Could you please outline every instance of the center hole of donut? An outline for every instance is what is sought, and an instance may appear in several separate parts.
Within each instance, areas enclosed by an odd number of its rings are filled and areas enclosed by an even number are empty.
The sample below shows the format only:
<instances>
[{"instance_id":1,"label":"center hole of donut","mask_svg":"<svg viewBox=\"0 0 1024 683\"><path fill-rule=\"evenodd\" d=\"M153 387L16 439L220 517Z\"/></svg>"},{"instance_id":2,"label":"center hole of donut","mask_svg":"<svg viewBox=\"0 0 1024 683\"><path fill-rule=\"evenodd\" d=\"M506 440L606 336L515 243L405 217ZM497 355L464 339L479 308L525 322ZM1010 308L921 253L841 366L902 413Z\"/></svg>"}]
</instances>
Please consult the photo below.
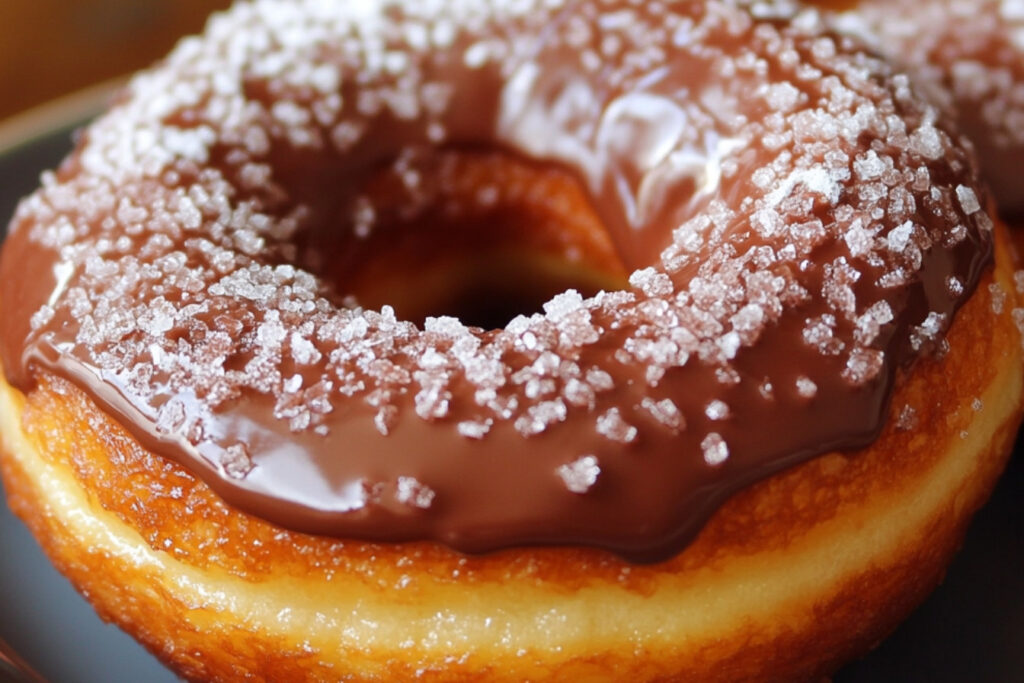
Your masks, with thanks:
<instances>
[{"instance_id":1,"label":"center hole of donut","mask_svg":"<svg viewBox=\"0 0 1024 683\"><path fill-rule=\"evenodd\" d=\"M443 151L412 161L407 159L375 176L345 210L345 219L356 236L343 255L336 280L339 293L352 294L361 305L375 309L390 304L400 318L420 324L429 316L454 316L469 326L493 329L504 327L514 316L536 314L553 296L572 288L586 296L627 286L627 275L609 237L579 183L565 171L524 161L503 153Z\"/></svg>"},{"instance_id":2,"label":"center hole of donut","mask_svg":"<svg viewBox=\"0 0 1024 683\"><path fill-rule=\"evenodd\" d=\"M418 264L412 271L408 289L398 286L385 290L365 291L356 297L365 305L374 308L387 304L394 307L399 317L422 325L427 317L450 316L457 318L468 326L489 329L501 328L518 315L529 315L542 311L544 303L556 295L570 289L577 290L585 296L591 296L613 284L609 279L569 259L559 259L547 254L530 253L510 247L478 252L459 260L443 259L431 264Z\"/></svg>"}]
</instances>

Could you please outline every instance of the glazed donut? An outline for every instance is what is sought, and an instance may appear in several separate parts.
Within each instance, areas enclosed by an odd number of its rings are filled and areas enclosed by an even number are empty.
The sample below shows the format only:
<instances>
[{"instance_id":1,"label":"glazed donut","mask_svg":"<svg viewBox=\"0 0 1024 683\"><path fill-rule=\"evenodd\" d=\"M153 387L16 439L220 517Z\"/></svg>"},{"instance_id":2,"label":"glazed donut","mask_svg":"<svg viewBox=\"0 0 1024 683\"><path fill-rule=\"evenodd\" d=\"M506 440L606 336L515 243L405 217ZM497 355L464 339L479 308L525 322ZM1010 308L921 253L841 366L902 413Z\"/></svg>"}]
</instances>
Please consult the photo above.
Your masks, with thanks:
<instances>
[{"instance_id":1,"label":"glazed donut","mask_svg":"<svg viewBox=\"0 0 1024 683\"><path fill-rule=\"evenodd\" d=\"M860 0L855 3L813 2L825 6L842 8L830 18L839 29L857 36L894 63L910 72L919 86L923 87L934 100L954 111L959 125L976 147L983 173L1004 213L1015 218L1024 210L1024 181L1020 178L1019 161L1024 153L1024 4L1016 0L940 0L925 2L883 2L879 0Z\"/></svg>"},{"instance_id":2,"label":"glazed donut","mask_svg":"<svg viewBox=\"0 0 1024 683\"><path fill-rule=\"evenodd\" d=\"M133 83L108 114L86 130L75 153L18 210L0 261L3 471L11 505L102 615L123 626L185 677L196 679L620 679L789 680L817 678L872 645L929 591L1001 469L1020 418L1021 346L1004 299L1013 284L1004 235L955 131L881 60L824 30L816 14L763 3L538 2L366 3L265 0L238 5Z\"/></svg>"}]
</instances>

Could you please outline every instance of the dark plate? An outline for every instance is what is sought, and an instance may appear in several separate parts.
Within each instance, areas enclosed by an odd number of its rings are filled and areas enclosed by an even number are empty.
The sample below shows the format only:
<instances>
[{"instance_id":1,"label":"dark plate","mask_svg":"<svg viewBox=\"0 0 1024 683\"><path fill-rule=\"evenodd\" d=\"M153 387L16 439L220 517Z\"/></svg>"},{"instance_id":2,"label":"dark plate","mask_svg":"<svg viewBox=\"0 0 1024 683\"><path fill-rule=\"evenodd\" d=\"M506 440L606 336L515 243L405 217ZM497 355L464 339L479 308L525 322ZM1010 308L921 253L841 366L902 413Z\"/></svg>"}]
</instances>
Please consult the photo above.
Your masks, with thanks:
<instances>
[{"instance_id":1,"label":"dark plate","mask_svg":"<svg viewBox=\"0 0 1024 683\"><path fill-rule=\"evenodd\" d=\"M854 683L883 681L978 682L1024 681L1024 444L1022 440L1008 471L989 504L978 515L944 583L922 607L875 651L863 660L847 666L834 679L836 683ZM8 641L45 676L54 682L171 681L175 678L131 639L112 626L103 624L83 599L51 567L27 531L5 506L0 504L0 638ZM6 224L19 198L37 186L39 171L54 166L68 150L76 121L83 120L82 103L66 111L60 124L51 117L36 117L45 122L40 128L20 122L23 143L3 148L13 128L0 126L0 223Z\"/></svg>"}]
</instances>

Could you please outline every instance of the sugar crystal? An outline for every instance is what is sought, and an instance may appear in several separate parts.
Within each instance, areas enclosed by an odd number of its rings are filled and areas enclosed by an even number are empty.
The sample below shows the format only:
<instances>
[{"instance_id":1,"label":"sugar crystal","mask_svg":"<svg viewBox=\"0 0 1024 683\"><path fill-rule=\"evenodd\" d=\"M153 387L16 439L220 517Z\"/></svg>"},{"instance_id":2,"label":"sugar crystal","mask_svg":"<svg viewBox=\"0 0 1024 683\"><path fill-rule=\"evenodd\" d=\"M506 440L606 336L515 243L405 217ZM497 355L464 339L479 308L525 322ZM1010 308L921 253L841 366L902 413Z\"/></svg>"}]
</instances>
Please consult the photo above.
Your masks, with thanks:
<instances>
[{"instance_id":1,"label":"sugar crystal","mask_svg":"<svg viewBox=\"0 0 1024 683\"><path fill-rule=\"evenodd\" d=\"M569 491L578 494L586 494L596 483L601 471L596 457L592 455L587 455L579 458L570 463L559 466L557 472Z\"/></svg>"},{"instance_id":2,"label":"sugar crystal","mask_svg":"<svg viewBox=\"0 0 1024 683\"><path fill-rule=\"evenodd\" d=\"M705 414L709 420L717 421L726 420L731 416L731 412L729 406L724 402L715 398L707 404L705 408Z\"/></svg>"},{"instance_id":3,"label":"sugar crystal","mask_svg":"<svg viewBox=\"0 0 1024 683\"><path fill-rule=\"evenodd\" d=\"M711 466L718 466L724 463L728 459L730 454L728 446L724 439L717 433L710 433L702 440L701 445L704 461Z\"/></svg>"},{"instance_id":4,"label":"sugar crystal","mask_svg":"<svg viewBox=\"0 0 1024 683\"><path fill-rule=\"evenodd\" d=\"M423 484L414 477L408 476L399 476L396 483L395 494L396 500L411 507L422 509L426 509L430 508L437 494L429 487Z\"/></svg>"},{"instance_id":5,"label":"sugar crystal","mask_svg":"<svg viewBox=\"0 0 1024 683\"><path fill-rule=\"evenodd\" d=\"M466 450L510 428L540 444L561 439L569 419L596 425L595 450L668 438L698 446L684 419L733 420L699 442L706 463L717 466L729 458L728 431L788 409L793 395L822 402L836 382L816 368L838 366L854 387L882 378L884 333L906 331L918 351L942 350L949 321L937 311L921 322L888 303L916 295L935 250L967 240L982 241L987 219L967 154L954 145L938 111L913 99L909 80L842 39L818 38L820 15L804 11L794 22L752 22L746 8L727 3L679 8L658 3L624 3L621 11L565 11L560 2L345 3L261 0L214 19L206 41L185 41L162 66L132 81L115 111L92 126L75 161L81 172L46 175L43 188L18 209L31 241L59 256L53 297L30 317L33 333L116 380L156 417L157 429L201 443L223 433L214 410L251 396L269 400L274 416L291 430L325 435L360 414L382 435L394 434L401 418L453 429ZM528 191L533 207L560 213L565 198L526 183L489 181L466 189L443 145L460 140L464 85L479 78L512 94L494 107L500 120L474 122L498 131L502 148L562 168L620 209L628 230L612 235L630 287L589 297L571 289L550 298L539 314L517 316L502 329L480 331L450 316L428 317L421 328L386 306L370 311L331 270L335 245L358 261L403 230L445 230L444 215L499 210ZM806 373L762 379L754 405L666 391L693 386L740 396L745 368L761 367L761 342L783 346ZM556 470L570 492L589 491L601 469L589 454ZM434 491L392 470L396 499L413 507L430 507ZM252 462L246 446L230 443L211 458L231 476L244 476ZM657 65L677 62L699 77L685 93ZM960 266L943 284L955 304L971 284ZM566 60L567 83L537 57L547 50ZM961 64L956 87L967 89L977 68ZM586 258L584 246L559 243L569 261ZM991 287L992 310L1003 310L1005 293ZM380 164L379 178L351 165ZM755 11L789 13L785 7L758 6ZM398 121L403 134L381 138ZM378 183L399 201L383 201Z\"/></svg>"},{"instance_id":6,"label":"sugar crystal","mask_svg":"<svg viewBox=\"0 0 1024 683\"><path fill-rule=\"evenodd\" d=\"M602 415L597 418L596 430L601 435L610 440L625 444L635 441L638 432L636 427L626 422L622 417L618 408L611 408Z\"/></svg>"}]
</instances>

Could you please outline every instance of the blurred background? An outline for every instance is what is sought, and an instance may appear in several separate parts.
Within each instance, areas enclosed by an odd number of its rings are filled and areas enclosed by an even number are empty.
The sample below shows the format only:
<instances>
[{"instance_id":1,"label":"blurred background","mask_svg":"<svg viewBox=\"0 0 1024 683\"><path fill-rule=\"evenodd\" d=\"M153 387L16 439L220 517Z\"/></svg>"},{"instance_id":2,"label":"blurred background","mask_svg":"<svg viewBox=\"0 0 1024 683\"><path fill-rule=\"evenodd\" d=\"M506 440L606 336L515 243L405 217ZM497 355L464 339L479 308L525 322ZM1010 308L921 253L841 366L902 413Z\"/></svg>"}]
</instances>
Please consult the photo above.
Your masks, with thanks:
<instances>
[{"instance_id":1,"label":"blurred background","mask_svg":"<svg viewBox=\"0 0 1024 683\"><path fill-rule=\"evenodd\" d=\"M0 0L0 120L31 107L94 84L130 73L157 60L169 50L181 36L199 31L210 13L229 4L229 0Z\"/></svg>"}]
</instances>

